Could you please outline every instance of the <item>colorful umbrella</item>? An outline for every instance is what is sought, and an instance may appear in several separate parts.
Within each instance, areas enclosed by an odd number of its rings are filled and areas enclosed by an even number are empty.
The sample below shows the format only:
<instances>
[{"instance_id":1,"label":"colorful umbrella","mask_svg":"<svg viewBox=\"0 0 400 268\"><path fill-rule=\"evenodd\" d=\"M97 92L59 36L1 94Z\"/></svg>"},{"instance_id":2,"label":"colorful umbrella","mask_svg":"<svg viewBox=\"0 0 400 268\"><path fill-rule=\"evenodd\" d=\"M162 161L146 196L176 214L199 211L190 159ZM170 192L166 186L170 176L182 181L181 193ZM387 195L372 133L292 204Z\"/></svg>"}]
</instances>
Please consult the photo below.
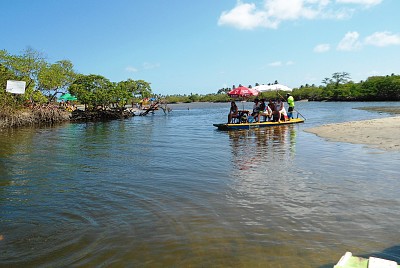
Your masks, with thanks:
<instances>
[{"instance_id":1,"label":"colorful umbrella","mask_svg":"<svg viewBox=\"0 0 400 268\"><path fill-rule=\"evenodd\" d=\"M239 87L234 89L227 93L230 97L238 98L241 97L248 98L246 97L256 96L260 93L259 92L251 88L248 88L243 86L239 86Z\"/></svg>"},{"instance_id":2,"label":"colorful umbrella","mask_svg":"<svg viewBox=\"0 0 400 268\"><path fill-rule=\"evenodd\" d=\"M57 99L60 101L62 100L67 101L72 101L77 100L77 98L69 93L65 93L67 94L64 94Z\"/></svg>"}]
</instances>

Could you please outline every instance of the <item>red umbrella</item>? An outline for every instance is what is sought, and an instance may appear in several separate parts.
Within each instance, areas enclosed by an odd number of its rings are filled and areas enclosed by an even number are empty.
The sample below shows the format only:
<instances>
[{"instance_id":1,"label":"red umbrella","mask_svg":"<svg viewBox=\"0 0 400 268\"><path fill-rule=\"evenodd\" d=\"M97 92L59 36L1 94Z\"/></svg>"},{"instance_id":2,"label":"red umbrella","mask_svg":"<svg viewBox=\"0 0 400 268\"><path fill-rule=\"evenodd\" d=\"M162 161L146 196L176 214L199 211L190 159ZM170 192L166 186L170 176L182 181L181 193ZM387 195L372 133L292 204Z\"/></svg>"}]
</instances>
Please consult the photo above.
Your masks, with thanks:
<instances>
[{"instance_id":1,"label":"red umbrella","mask_svg":"<svg viewBox=\"0 0 400 268\"><path fill-rule=\"evenodd\" d=\"M259 93L258 91L251 88L249 88L242 86L240 86L234 89L227 93L231 97L239 98L237 97L245 97L245 98L253 96L257 96Z\"/></svg>"}]
</instances>

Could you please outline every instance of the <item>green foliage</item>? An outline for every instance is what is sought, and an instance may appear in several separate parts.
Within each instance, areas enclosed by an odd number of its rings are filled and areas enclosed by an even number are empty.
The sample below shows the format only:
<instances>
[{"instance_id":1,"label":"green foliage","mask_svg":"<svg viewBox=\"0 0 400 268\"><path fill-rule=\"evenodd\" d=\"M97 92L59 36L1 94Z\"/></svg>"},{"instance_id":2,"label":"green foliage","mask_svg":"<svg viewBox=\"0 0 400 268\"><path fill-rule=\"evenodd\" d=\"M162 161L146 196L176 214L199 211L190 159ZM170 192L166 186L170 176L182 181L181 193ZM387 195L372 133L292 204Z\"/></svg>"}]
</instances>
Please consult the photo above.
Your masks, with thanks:
<instances>
[{"instance_id":1,"label":"green foliage","mask_svg":"<svg viewBox=\"0 0 400 268\"><path fill-rule=\"evenodd\" d=\"M361 83L361 97L365 100L379 100L392 101L396 101L400 100L400 76L396 75L392 75L390 76L379 76L369 77L365 82Z\"/></svg>"},{"instance_id":2,"label":"green foliage","mask_svg":"<svg viewBox=\"0 0 400 268\"><path fill-rule=\"evenodd\" d=\"M38 75L38 87L40 91L47 93L46 95L50 97L50 102L55 96L55 95L61 92L65 92L70 85L71 85L75 78L76 74L73 70L73 65L71 61L66 60L62 60L52 64L46 63L41 69Z\"/></svg>"},{"instance_id":3,"label":"green foliage","mask_svg":"<svg viewBox=\"0 0 400 268\"><path fill-rule=\"evenodd\" d=\"M69 92L77 97L80 102L88 106L89 109L94 108L98 106L106 106L114 100L113 95L112 96L114 85L108 79L102 76L98 75L91 74L89 75L79 75L69 88Z\"/></svg>"},{"instance_id":4,"label":"green foliage","mask_svg":"<svg viewBox=\"0 0 400 268\"><path fill-rule=\"evenodd\" d=\"M0 84L5 86L7 80L11 80L26 81L25 94L16 96L10 95L13 99L13 103L21 106L28 100L39 102L46 102L48 101L39 90L40 78L39 79L40 74L46 67L47 63L46 63L42 54L36 51L31 48L27 48L22 55L12 55L4 50L0 50Z\"/></svg>"},{"instance_id":5,"label":"green foliage","mask_svg":"<svg viewBox=\"0 0 400 268\"><path fill-rule=\"evenodd\" d=\"M310 86L301 86L300 88L296 89L294 89L292 93L294 98L297 99L319 100L322 98L324 92L322 87Z\"/></svg>"},{"instance_id":6,"label":"green foliage","mask_svg":"<svg viewBox=\"0 0 400 268\"><path fill-rule=\"evenodd\" d=\"M130 94L129 98L137 97L142 99L151 97L152 93L151 87L149 83L143 80L135 80L129 79L125 81L122 81L118 83L119 87Z\"/></svg>"},{"instance_id":7,"label":"green foliage","mask_svg":"<svg viewBox=\"0 0 400 268\"><path fill-rule=\"evenodd\" d=\"M132 101L132 94L125 80L117 83L113 83L113 87L111 89L111 103L115 103L118 107L122 107L126 105L128 101Z\"/></svg>"},{"instance_id":8,"label":"green foliage","mask_svg":"<svg viewBox=\"0 0 400 268\"><path fill-rule=\"evenodd\" d=\"M109 107L112 103L119 107L123 107L129 102L137 101L137 98L142 98L151 97L151 90L150 83L140 80L137 81L130 79L116 83L113 83L103 76L91 74L92 75L79 75L69 88L69 92L77 97L80 102L88 106L87 109L92 109L99 106L104 107Z\"/></svg>"},{"instance_id":9,"label":"green foliage","mask_svg":"<svg viewBox=\"0 0 400 268\"><path fill-rule=\"evenodd\" d=\"M188 97L189 96L183 95L168 95L164 97L165 102L170 103L178 103L182 102L185 103L189 103L190 101Z\"/></svg>"},{"instance_id":10,"label":"green foliage","mask_svg":"<svg viewBox=\"0 0 400 268\"><path fill-rule=\"evenodd\" d=\"M230 90L231 92L231 88L222 88L218 90L217 93L218 94L225 94L223 93L227 94Z\"/></svg>"},{"instance_id":11,"label":"green foliage","mask_svg":"<svg viewBox=\"0 0 400 268\"><path fill-rule=\"evenodd\" d=\"M26 48L28 49L24 50L22 55L11 55L6 52L1 53L2 58L0 59L5 66L14 73L18 80L25 81L27 82L26 88L32 85L37 85L38 81L38 76L42 68L44 68L46 64L44 57L41 53L31 48Z\"/></svg>"},{"instance_id":12,"label":"green foliage","mask_svg":"<svg viewBox=\"0 0 400 268\"><path fill-rule=\"evenodd\" d=\"M350 75L345 72L340 73L334 73L331 78L326 78L321 82L327 85L318 87L320 88L306 86L302 86L298 89L293 90L293 94L300 99L318 100L343 101L365 100L370 101L400 101L400 76L392 74L391 76L379 76L369 77L365 82L355 83L350 81Z\"/></svg>"},{"instance_id":13,"label":"green foliage","mask_svg":"<svg viewBox=\"0 0 400 268\"><path fill-rule=\"evenodd\" d=\"M231 99L226 93L222 93L220 94L208 94L204 96L201 96L201 97L200 101L207 102L227 102L231 100Z\"/></svg>"}]
</instances>

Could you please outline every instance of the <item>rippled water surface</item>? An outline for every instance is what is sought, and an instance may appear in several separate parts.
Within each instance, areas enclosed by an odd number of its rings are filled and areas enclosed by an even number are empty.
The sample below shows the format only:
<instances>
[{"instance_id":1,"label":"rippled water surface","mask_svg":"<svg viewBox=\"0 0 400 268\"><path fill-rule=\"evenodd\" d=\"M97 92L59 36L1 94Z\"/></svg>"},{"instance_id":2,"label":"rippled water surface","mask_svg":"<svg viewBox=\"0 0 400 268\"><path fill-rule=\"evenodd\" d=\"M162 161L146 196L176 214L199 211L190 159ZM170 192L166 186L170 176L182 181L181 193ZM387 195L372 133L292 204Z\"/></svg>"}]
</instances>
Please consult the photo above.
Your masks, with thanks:
<instances>
[{"instance_id":1,"label":"rippled water surface","mask_svg":"<svg viewBox=\"0 0 400 268\"><path fill-rule=\"evenodd\" d=\"M302 124L246 131L225 132L216 130L211 124L226 121L229 104L191 104L171 105L173 111L168 116L159 111L154 115L101 123L67 124L54 127L9 130L0 132L0 266L28 267L93 266L109 267L332 267L347 250L356 255L374 255L400 261L400 153L382 151L355 144L330 142L304 131L305 128L330 123L390 116L352 108L367 106L383 106L381 103L317 103L297 102L297 108L307 120ZM399 102L383 104L399 106ZM239 104L250 108L251 103Z\"/></svg>"}]
</instances>

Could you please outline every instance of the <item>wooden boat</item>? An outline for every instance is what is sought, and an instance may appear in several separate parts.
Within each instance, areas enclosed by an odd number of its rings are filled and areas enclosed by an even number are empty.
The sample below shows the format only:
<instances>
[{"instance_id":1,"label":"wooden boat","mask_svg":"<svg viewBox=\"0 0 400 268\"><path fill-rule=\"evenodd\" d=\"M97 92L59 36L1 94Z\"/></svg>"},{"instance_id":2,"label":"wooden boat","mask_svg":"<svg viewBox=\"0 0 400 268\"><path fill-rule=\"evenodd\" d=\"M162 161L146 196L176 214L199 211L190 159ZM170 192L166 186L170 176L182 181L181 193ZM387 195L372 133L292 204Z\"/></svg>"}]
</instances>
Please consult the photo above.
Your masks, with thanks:
<instances>
[{"instance_id":1,"label":"wooden boat","mask_svg":"<svg viewBox=\"0 0 400 268\"><path fill-rule=\"evenodd\" d=\"M256 122L250 123L233 123L228 124L226 123L214 124L212 125L216 127L220 130L232 130L249 129L256 128L269 127L283 125L301 123L305 122L303 121L305 120L300 118L296 118L288 121L274 122L275 121L259 122L261 123Z\"/></svg>"}]
</instances>

